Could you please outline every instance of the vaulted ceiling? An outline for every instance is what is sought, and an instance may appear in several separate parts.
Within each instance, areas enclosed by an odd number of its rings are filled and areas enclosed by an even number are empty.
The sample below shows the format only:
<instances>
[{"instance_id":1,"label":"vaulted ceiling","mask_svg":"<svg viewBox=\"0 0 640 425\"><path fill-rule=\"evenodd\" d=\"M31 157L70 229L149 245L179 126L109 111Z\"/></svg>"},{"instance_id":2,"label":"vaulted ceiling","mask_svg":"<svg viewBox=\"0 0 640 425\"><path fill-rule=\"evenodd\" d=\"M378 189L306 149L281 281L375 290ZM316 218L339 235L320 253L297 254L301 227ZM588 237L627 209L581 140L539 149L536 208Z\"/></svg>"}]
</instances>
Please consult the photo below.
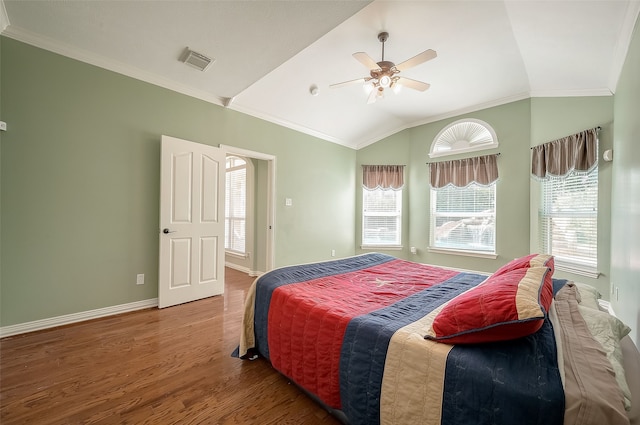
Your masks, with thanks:
<instances>
[{"instance_id":1,"label":"vaulted ceiling","mask_svg":"<svg viewBox=\"0 0 640 425\"><path fill-rule=\"evenodd\" d=\"M366 1L301 0L297 1L215 1L175 0L153 1L38 1L0 0L0 29L3 35L149 82L356 149L363 147L406 128L527 97L611 95L614 91L640 7L640 0L575 0ZM368 96L361 83L330 89L331 84L369 76L369 69L351 55L363 51L376 61L381 61L381 44L376 36L382 31L389 32L383 59L398 64L429 48L435 50L438 57L401 72L401 76L430 83L429 90L422 92L405 87L397 94L386 89L384 98L367 105ZM181 60L187 47L216 60L203 72L185 65ZM317 87L317 96L311 95L312 87Z\"/></svg>"}]
</instances>

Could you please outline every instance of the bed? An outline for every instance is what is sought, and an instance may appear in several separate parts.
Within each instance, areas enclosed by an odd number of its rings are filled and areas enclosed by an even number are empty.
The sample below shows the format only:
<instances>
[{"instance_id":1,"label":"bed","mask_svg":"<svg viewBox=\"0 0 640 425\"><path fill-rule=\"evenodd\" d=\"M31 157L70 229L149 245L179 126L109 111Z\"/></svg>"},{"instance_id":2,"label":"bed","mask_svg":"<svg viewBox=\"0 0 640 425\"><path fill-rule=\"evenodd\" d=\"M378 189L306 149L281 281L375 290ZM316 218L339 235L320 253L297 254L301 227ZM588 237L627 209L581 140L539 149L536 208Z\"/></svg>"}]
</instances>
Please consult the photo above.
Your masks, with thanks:
<instances>
[{"instance_id":1,"label":"bed","mask_svg":"<svg viewBox=\"0 0 640 425\"><path fill-rule=\"evenodd\" d=\"M247 294L238 354L241 358L265 357L276 368L346 424L459 424L571 424L590 425L637 423L637 403L632 403L631 387L637 393L636 377L628 383L622 351L637 365L637 350L626 336L629 328L598 307L595 289L553 278L553 257L535 254L514 260L491 275L458 271L407 261L376 252L338 260L280 268L258 277ZM588 321L583 314L584 308L590 309ZM598 323L600 331L594 331L592 322Z\"/></svg>"}]
</instances>

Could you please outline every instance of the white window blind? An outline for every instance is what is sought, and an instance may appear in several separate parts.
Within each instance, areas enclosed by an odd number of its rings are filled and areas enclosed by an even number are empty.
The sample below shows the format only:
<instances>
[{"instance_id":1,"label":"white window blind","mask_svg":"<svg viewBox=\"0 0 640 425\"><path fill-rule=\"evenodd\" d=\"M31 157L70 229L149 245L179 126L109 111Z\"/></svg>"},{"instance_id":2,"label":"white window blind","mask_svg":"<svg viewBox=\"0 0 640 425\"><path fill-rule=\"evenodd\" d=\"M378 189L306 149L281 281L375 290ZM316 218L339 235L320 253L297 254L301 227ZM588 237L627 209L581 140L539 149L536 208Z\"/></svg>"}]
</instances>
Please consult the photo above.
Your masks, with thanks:
<instances>
[{"instance_id":1,"label":"white window blind","mask_svg":"<svg viewBox=\"0 0 640 425\"><path fill-rule=\"evenodd\" d=\"M399 246L401 242L402 193L402 189L397 190L389 189L367 189L363 188L363 220L362 245L385 246Z\"/></svg>"},{"instance_id":2,"label":"white window blind","mask_svg":"<svg viewBox=\"0 0 640 425\"><path fill-rule=\"evenodd\" d=\"M246 222L246 175L247 177L246 163L243 159L233 156L228 156L226 164L226 180L225 203L225 249L241 254L245 254Z\"/></svg>"},{"instance_id":3,"label":"white window blind","mask_svg":"<svg viewBox=\"0 0 640 425\"><path fill-rule=\"evenodd\" d=\"M561 178L550 178L542 182L542 206L539 212L540 243L543 251L555 256L556 265L569 271L593 273L597 274L597 229L598 207L598 171L597 166L588 174L571 172L568 176Z\"/></svg>"},{"instance_id":4,"label":"white window blind","mask_svg":"<svg viewBox=\"0 0 640 425\"><path fill-rule=\"evenodd\" d=\"M475 183L462 188L449 185L439 189L431 189L431 225L431 248L488 253L495 253L495 214L496 182L484 187Z\"/></svg>"}]
</instances>

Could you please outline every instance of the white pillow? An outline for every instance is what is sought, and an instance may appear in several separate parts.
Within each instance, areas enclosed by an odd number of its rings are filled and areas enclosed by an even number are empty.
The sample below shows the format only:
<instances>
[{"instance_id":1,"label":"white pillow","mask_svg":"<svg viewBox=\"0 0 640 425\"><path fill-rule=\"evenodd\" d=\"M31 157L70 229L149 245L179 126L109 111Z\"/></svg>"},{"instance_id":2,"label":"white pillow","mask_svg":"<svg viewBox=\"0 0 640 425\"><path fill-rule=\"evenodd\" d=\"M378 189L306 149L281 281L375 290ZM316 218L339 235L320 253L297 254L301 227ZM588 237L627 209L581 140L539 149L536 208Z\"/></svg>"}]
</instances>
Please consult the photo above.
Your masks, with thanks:
<instances>
[{"instance_id":1,"label":"white pillow","mask_svg":"<svg viewBox=\"0 0 640 425\"><path fill-rule=\"evenodd\" d=\"M630 332L630 328L620 320L606 312L588 307L579 304L579 309L589 329L595 340L599 342L605 352L607 357L610 362L615 373L618 384L624 396L624 404L627 411L631 410L631 393L625 377L625 373L623 365L623 357L620 344L620 340Z\"/></svg>"},{"instance_id":2,"label":"white pillow","mask_svg":"<svg viewBox=\"0 0 640 425\"><path fill-rule=\"evenodd\" d=\"M598 301L601 297L600 292L594 287L590 285L578 282L574 282L578 290L580 298L579 301L580 305L598 310L600 310L599 306Z\"/></svg>"}]
</instances>

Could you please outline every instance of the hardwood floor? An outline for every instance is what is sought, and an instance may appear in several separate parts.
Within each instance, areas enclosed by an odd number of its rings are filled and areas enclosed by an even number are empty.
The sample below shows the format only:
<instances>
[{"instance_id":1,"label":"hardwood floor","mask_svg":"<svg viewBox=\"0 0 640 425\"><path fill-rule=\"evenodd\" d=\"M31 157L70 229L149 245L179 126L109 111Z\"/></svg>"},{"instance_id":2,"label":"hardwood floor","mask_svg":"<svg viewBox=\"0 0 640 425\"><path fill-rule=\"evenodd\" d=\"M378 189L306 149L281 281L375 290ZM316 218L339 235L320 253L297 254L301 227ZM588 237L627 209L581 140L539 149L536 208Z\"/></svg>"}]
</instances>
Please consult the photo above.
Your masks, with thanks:
<instances>
[{"instance_id":1,"label":"hardwood floor","mask_svg":"<svg viewBox=\"0 0 640 425\"><path fill-rule=\"evenodd\" d=\"M0 340L0 421L2 425L19 424L340 424L337 420L277 372L265 360L245 361L229 356L237 346L245 294L254 278L227 267L225 295L164 309L149 309L7 338Z\"/></svg>"}]
</instances>

